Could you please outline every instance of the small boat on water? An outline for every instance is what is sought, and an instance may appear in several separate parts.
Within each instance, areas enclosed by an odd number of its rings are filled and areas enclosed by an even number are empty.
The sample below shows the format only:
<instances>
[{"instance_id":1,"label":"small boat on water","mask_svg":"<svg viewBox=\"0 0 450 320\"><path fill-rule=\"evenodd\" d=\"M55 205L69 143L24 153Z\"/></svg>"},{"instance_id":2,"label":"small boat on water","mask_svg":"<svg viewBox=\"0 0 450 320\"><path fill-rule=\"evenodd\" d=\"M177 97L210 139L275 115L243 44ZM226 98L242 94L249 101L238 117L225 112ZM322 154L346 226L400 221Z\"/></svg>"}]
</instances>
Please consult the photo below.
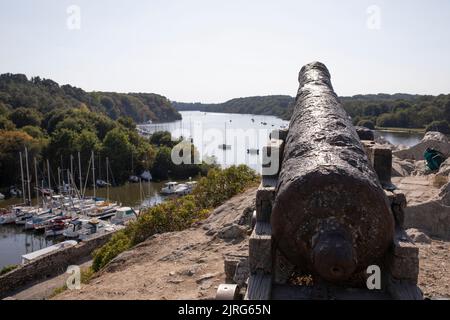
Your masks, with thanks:
<instances>
[{"instance_id":1,"label":"small boat on water","mask_svg":"<svg viewBox=\"0 0 450 320\"><path fill-rule=\"evenodd\" d=\"M110 185L110 184L103 180L99 179L97 179L96 182L97 187L102 188L103 188Z\"/></svg>"},{"instance_id":2,"label":"small boat on water","mask_svg":"<svg viewBox=\"0 0 450 320\"><path fill-rule=\"evenodd\" d=\"M38 212L39 212L39 208L27 206L21 206L17 207L13 207L12 212L15 212L16 218L15 223L18 225L25 225L26 221L30 219Z\"/></svg>"},{"instance_id":3,"label":"small boat on water","mask_svg":"<svg viewBox=\"0 0 450 320\"><path fill-rule=\"evenodd\" d=\"M219 145L219 149L226 150L231 150L231 145L227 144L226 140L227 136L227 130L226 123L225 121L224 137L224 143Z\"/></svg>"},{"instance_id":4,"label":"small boat on water","mask_svg":"<svg viewBox=\"0 0 450 320\"><path fill-rule=\"evenodd\" d=\"M33 215L30 219L27 219L24 225L24 229L27 230L37 230L41 229L40 227L44 225L47 222L56 217L56 216L51 210L47 210L47 212L40 214Z\"/></svg>"},{"instance_id":5,"label":"small boat on water","mask_svg":"<svg viewBox=\"0 0 450 320\"><path fill-rule=\"evenodd\" d=\"M176 182L168 182L164 185L166 186L161 189L161 194L166 195L178 195L180 196L190 194L197 183L196 181L191 181L189 182L180 184Z\"/></svg>"},{"instance_id":6,"label":"small boat on water","mask_svg":"<svg viewBox=\"0 0 450 320\"><path fill-rule=\"evenodd\" d=\"M9 193L11 197L18 197L22 196L22 191L14 186L11 186L9 189Z\"/></svg>"},{"instance_id":7,"label":"small boat on water","mask_svg":"<svg viewBox=\"0 0 450 320\"><path fill-rule=\"evenodd\" d=\"M70 241L65 241L48 247L28 254L22 255L22 264L25 264L33 261L41 257L50 253L52 253L62 249L72 247L76 245L77 245L77 241L69 240Z\"/></svg>"},{"instance_id":8,"label":"small boat on water","mask_svg":"<svg viewBox=\"0 0 450 320\"><path fill-rule=\"evenodd\" d=\"M137 212L133 209L129 207L121 207L116 210L116 211L114 216L110 220L112 224L119 225L124 225L128 223L130 221L136 220L137 216L138 216Z\"/></svg>"},{"instance_id":9,"label":"small boat on water","mask_svg":"<svg viewBox=\"0 0 450 320\"><path fill-rule=\"evenodd\" d=\"M226 150L231 150L231 145L225 144L220 144L219 147L219 149Z\"/></svg>"},{"instance_id":10,"label":"small boat on water","mask_svg":"<svg viewBox=\"0 0 450 320\"><path fill-rule=\"evenodd\" d=\"M64 230L63 235L67 238L73 239L77 239L81 241L86 240L93 237L98 234L118 230L119 226L114 226L98 219L94 218L89 220L85 219L80 219L74 220L70 222L68 227Z\"/></svg>"},{"instance_id":11,"label":"small boat on water","mask_svg":"<svg viewBox=\"0 0 450 320\"><path fill-rule=\"evenodd\" d=\"M174 194L177 187L178 187L178 183L176 182L167 182L166 184L165 182L165 187L162 188L160 193L164 195L169 195Z\"/></svg>"},{"instance_id":12,"label":"small boat on water","mask_svg":"<svg viewBox=\"0 0 450 320\"><path fill-rule=\"evenodd\" d=\"M0 208L0 225L8 224L13 223L15 222L16 216L14 213L6 209L2 208Z\"/></svg>"},{"instance_id":13,"label":"small boat on water","mask_svg":"<svg viewBox=\"0 0 450 320\"><path fill-rule=\"evenodd\" d=\"M45 236L48 237L54 237L63 234L68 225L68 221L70 221L70 217L59 217L57 218L52 220L48 223L45 226Z\"/></svg>"},{"instance_id":14,"label":"small boat on water","mask_svg":"<svg viewBox=\"0 0 450 320\"><path fill-rule=\"evenodd\" d=\"M255 148L249 148L251 149L247 149L247 153L250 154L255 154L259 155L259 149Z\"/></svg>"},{"instance_id":15,"label":"small boat on water","mask_svg":"<svg viewBox=\"0 0 450 320\"><path fill-rule=\"evenodd\" d=\"M108 218L114 216L114 214L119 206L116 202L112 203L106 202L106 201L96 205L94 209L87 212L87 215L91 217L95 217L101 219L103 219Z\"/></svg>"}]
</instances>

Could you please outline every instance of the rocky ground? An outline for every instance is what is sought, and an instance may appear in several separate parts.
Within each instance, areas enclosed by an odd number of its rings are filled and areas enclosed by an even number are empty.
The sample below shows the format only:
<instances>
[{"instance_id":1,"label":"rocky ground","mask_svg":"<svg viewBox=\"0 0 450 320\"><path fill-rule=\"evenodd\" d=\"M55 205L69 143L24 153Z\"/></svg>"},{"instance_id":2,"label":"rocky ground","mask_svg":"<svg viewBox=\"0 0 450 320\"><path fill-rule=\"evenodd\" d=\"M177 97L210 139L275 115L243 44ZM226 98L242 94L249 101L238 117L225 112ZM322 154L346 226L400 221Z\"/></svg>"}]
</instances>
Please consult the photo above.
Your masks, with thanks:
<instances>
[{"instance_id":1,"label":"rocky ground","mask_svg":"<svg viewBox=\"0 0 450 320\"><path fill-rule=\"evenodd\" d=\"M419 286L423 292L425 297L436 299L443 298L450 299L450 242L436 239L432 239L430 244L421 243L417 244L419 248L420 262Z\"/></svg>"}]
</instances>

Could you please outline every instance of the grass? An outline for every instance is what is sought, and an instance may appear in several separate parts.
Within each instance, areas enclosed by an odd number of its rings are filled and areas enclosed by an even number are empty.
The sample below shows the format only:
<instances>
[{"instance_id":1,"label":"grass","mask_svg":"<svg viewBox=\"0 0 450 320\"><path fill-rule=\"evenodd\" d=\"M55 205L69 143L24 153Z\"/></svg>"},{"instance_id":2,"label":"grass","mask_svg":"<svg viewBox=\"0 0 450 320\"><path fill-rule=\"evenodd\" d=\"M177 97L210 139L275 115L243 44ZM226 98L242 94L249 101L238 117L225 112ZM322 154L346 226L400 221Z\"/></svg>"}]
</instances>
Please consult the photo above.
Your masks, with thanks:
<instances>
[{"instance_id":1,"label":"grass","mask_svg":"<svg viewBox=\"0 0 450 320\"><path fill-rule=\"evenodd\" d=\"M18 269L18 265L8 265L4 267L0 270L0 276L5 274L11 271L16 269L17 267Z\"/></svg>"}]
</instances>

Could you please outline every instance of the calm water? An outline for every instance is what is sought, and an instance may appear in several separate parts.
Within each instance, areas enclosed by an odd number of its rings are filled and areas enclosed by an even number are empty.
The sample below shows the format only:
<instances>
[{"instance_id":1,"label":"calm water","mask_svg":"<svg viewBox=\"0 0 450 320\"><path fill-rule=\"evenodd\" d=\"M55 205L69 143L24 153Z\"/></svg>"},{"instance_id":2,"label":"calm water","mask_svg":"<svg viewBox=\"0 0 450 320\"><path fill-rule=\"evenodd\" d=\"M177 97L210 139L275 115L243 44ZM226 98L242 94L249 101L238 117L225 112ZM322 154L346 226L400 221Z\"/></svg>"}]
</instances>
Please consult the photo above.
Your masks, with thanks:
<instances>
[{"instance_id":1,"label":"calm water","mask_svg":"<svg viewBox=\"0 0 450 320\"><path fill-rule=\"evenodd\" d=\"M263 145L267 142L269 133L273 130L288 125L288 122L272 116L264 116L236 114L206 113L195 111L181 112L184 120L168 123L147 125L142 126L151 132L166 130L171 132L174 137L184 136L193 138L195 144L202 155L207 156L214 155L218 163L225 167L234 164L246 164L258 171L261 167L261 155L252 155L247 153L247 149L252 148L262 149ZM38 250L53 244L53 240L47 240L41 235L23 231L21 227L12 226L0 226L0 268L6 265L21 263L21 255ZM147 206L162 202L165 198L158 194L164 184L152 182L139 184L128 184L118 187L110 187L109 192L109 199L120 203L124 206L138 207L142 203ZM422 134L409 133L375 132L392 143L410 146L420 141L423 136ZM0 201L0 207L7 207L21 202L19 198ZM107 188L97 189L97 196L107 198ZM231 150L220 150L219 145L225 143L231 145ZM92 195L92 189L86 195Z\"/></svg>"},{"instance_id":2,"label":"calm water","mask_svg":"<svg viewBox=\"0 0 450 320\"><path fill-rule=\"evenodd\" d=\"M381 136L383 137L391 143L395 145L401 145L409 147L415 145L421 141L424 135L419 133L397 132L396 132L375 131L375 136Z\"/></svg>"},{"instance_id":3,"label":"calm water","mask_svg":"<svg viewBox=\"0 0 450 320\"><path fill-rule=\"evenodd\" d=\"M51 245L54 243L51 239L46 239L43 234L38 234L23 231L22 228L14 225L2 225L0 228L0 269L7 265L16 264L21 264L21 255L42 249Z\"/></svg>"},{"instance_id":4,"label":"calm water","mask_svg":"<svg viewBox=\"0 0 450 320\"><path fill-rule=\"evenodd\" d=\"M273 116L267 116L243 114L208 113L197 111L187 111L181 112L183 119L179 121L168 123L146 125L140 126L150 132L161 131L167 131L171 132L173 137L177 138L181 136L192 138L195 145L203 159L214 156L217 163L224 167L236 164L246 164L257 171L261 170L262 151L260 155L247 153L247 149L257 149L261 150L266 143L269 135L271 131L288 125L288 121L285 121ZM218 147L222 144L230 145L230 150L225 150Z\"/></svg>"},{"instance_id":5,"label":"calm water","mask_svg":"<svg viewBox=\"0 0 450 320\"><path fill-rule=\"evenodd\" d=\"M45 238L44 234L39 234L32 232L24 231L22 226L10 225L0 225L0 269L6 265L17 264L21 264L21 255L35 251L49 246L55 243L51 238ZM139 183L133 184L126 184L122 186L109 188L109 200L116 201L124 206L139 207L140 205L149 206L159 203L164 200L163 196L158 194L164 183L158 183L153 182L149 183L142 183L141 187ZM15 198L11 198L0 202L0 207L7 207L15 204L22 203L21 199ZM107 198L107 188L96 189L96 196ZM93 195L93 190L87 190L87 195ZM33 198L33 203L37 202Z\"/></svg>"}]
</instances>

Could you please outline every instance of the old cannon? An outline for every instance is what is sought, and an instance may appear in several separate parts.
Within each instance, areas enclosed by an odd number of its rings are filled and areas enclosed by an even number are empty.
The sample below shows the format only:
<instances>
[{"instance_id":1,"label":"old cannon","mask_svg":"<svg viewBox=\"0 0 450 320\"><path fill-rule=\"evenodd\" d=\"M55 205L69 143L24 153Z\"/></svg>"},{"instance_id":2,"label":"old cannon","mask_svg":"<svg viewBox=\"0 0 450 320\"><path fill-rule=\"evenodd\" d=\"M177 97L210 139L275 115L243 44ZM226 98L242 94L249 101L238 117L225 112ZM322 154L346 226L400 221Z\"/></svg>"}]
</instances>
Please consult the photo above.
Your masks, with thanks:
<instances>
[{"instance_id":1,"label":"old cannon","mask_svg":"<svg viewBox=\"0 0 450 320\"><path fill-rule=\"evenodd\" d=\"M300 85L288 130L272 132L268 146L263 149L263 178L256 197L255 226L249 241L249 259L235 262L236 269L247 265L249 274L248 281L239 283L241 287L246 287L245 299L313 299L380 298L419 299L423 296L417 287L418 265L418 250L403 231L403 208L407 205L404 196L395 192L395 187L390 182L390 175L392 156L391 151L371 141L363 141L356 130L333 90L329 72L324 64L316 62L303 66L298 77ZM380 286L368 286L368 280L373 270L380 270ZM219 287L219 297L225 298L230 291L235 298L238 286Z\"/></svg>"}]
</instances>

